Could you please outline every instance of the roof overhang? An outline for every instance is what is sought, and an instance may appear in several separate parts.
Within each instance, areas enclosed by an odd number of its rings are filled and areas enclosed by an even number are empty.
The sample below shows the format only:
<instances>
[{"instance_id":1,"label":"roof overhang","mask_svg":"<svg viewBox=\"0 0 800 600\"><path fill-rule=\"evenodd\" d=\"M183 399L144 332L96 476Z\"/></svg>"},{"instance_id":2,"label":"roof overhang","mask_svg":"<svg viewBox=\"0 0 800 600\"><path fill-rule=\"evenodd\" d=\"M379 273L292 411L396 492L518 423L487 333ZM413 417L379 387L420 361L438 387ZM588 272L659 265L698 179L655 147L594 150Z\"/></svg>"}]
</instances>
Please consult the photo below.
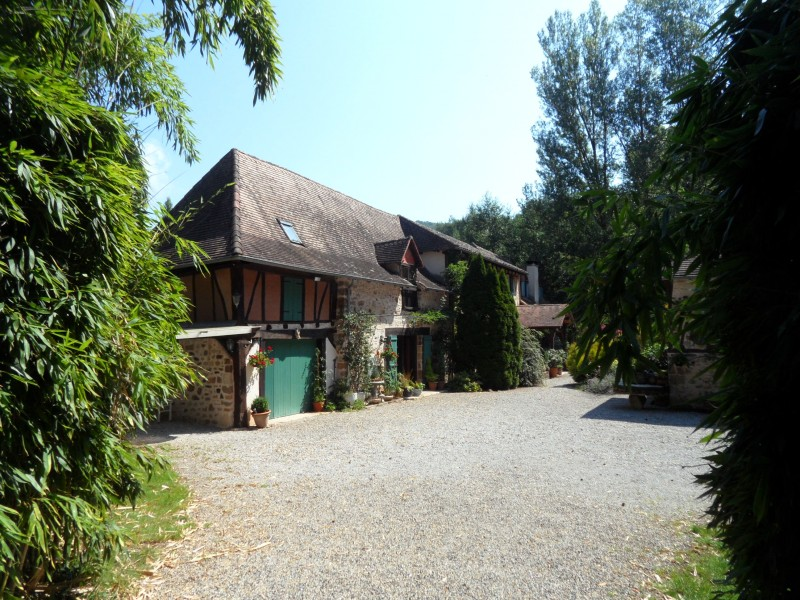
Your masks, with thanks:
<instances>
[{"instance_id":1,"label":"roof overhang","mask_svg":"<svg viewBox=\"0 0 800 600\"><path fill-rule=\"evenodd\" d=\"M244 256L232 256L202 262L206 266L231 264L236 262L280 269L291 272L350 279L354 279L396 285L409 289L414 289L414 285L399 277L386 272L387 277L373 277L353 274L345 271L337 271L321 268L308 267ZM172 264L173 271L180 273L195 270L192 264L184 264L178 265Z\"/></svg>"},{"instance_id":2,"label":"roof overhang","mask_svg":"<svg viewBox=\"0 0 800 600\"><path fill-rule=\"evenodd\" d=\"M253 336L260 328L260 326L222 326L218 327L201 327L184 329L181 333L176 336L178 340L205 338L216 338L239 337Z\"/></svg>"}]
</instances>

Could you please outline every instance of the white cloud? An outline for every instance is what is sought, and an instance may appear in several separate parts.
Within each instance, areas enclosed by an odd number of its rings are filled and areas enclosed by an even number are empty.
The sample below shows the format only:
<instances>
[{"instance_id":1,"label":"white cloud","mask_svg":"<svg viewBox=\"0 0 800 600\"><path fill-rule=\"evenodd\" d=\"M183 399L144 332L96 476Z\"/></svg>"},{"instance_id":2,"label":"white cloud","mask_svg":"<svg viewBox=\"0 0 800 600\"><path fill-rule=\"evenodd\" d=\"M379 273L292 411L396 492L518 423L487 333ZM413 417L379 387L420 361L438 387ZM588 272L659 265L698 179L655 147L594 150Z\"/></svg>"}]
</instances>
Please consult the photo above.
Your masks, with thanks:
<instances>
[{"instance_id":1,"label":"white cloud","mask_svg":"<svg viewBox=\"0 0 800 600\"><path fill-rule=\"evenodd\" d=\"M151 205L164 202L167 198L171 196L172 184L169 171L171 164L168 154L160 144L147 141L144 145L144 160L149 180L148 193L149 191ZM173 197L173 204L175 200Z\"/></svg>"}]
</instances>

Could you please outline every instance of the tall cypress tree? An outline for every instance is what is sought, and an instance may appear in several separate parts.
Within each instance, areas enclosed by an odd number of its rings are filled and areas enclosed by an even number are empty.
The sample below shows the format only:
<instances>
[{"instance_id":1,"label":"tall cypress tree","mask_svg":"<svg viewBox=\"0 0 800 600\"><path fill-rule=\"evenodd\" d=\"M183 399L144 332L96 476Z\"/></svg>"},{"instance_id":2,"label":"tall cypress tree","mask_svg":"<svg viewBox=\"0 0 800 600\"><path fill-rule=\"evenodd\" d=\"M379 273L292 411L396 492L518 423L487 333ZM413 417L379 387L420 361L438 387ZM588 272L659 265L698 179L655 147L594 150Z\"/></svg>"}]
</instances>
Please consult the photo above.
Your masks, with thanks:
<instances>
[{"instance_id":1,"label":"tall cypress tree","mask_svg":"<svg viewBox=\"0 0 800 600\"><path fill-rule=\"evenodd\" d=\"M509 288L508 280L505 274L492 266L488 266L486 283L491 292L488 310L489 325L491 334L485 345L485 359L478 369L480 377L485 386L494 389L505 389L514 388L519 385L519 377L522 365L521 340L521 328L517 309Z\"/></svg>"},{"instance_id":2,"label":"tall cypress tree","mask_svg":"<svg viewBox=\"0 0 800 600\"><path fill-rule=\"evenodd\" d=\"M495 389L508 389L518 386L521 367L521 330L516 308L504 275L491 265L487 265L480 255L474 255L470 260L468 271L463 281L459 315L456 319L456 362L458 369L477 375L484 387Z\"/></svg>"},{"instance_id":3,"label":"tall cypress tree","mask_svg":"<svg viewBox=\"0 0 800 600\"><path fill-rule=\"evenodd\" d=\"M455 348L455 361L457 370L466 371L473 375L477 373L480 365L484 359L484 345L491 336L489 324L488 310L491 294L487 284L487 267L481 255L474 255L470 258L468 268L462 284L458 313L456 317Z\"/></svg>"}]
</instances>

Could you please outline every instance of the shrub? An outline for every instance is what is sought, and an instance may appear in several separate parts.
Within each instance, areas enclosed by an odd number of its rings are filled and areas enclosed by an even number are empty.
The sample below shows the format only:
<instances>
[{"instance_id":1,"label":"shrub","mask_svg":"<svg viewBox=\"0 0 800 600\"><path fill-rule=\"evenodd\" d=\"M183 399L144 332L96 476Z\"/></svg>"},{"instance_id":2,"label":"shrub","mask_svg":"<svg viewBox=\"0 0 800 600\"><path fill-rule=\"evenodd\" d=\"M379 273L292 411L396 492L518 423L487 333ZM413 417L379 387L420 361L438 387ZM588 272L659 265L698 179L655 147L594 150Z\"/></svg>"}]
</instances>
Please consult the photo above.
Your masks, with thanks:
<instances>
[{"instance_id":1,"label":"shrub","mask_svg":"<svg viewBox=\"0 0 800 600\"><path fill-rule=\"evenodd\" d=\"M613 370L607 373L603 378L592 377L587 379L583 389L588 392L595 394L609 394L613 393L615 380Z\"/></svg>"},{"instance_id":2,"label":"shrub","mask_svg":"<svg viewBox=\"0 0 800 600\"><path fill-rule=\"evenodd\" d=\"M661 375L666 374L669 364L669 358L667 354L667 346L660 344L652 344L641 348L642 359L634 360L635 370L638 372L653 371Z\"/></svg>"},{"instance_id":3,"label":"shrub","mask_svg":"<svg viewBox=\"0 0 800 600\"><path fill-rule=\"evenodd\" d=\"M326 404L326 409L341 411L348 407L347 401L345 399L345 394L349 392L349 385L345 379L336 379L334 383Z\"/></svg>"},{"instance_id":4,"label":"shrub","mask_svg":"<svg viewBox=\"0 0 800 600\"><path fill-rule=\"evenodd\" d=\"M572 377L577 382L582 382L588 379L599 375L599 370L589 366L595 361L601 358L604 354L598 342L593 342L590 347L588 355L579 359L579 348L577 343L570 344L567 351L566 364L566 368Z\"/></svg>"},{"instance_id":5,"label":"shrub","mask_svg":"<svg viewBox=\"0 0 800 600\"><path fill-rule=\"evenodd\" d=\"M455 392L479 392L483 390L479 382L471 378L467 372L460 372L455 374L453 378L447 383L447 390Z\"/></svg>"},{"instance_id":6,"label":"shrub","mask_svg":"<svg viewBox=\"0 0 800 600\"><path fill-rule=\"evenodd\" d=\"M522 329L522 341L523 361L520 376L520 386L535 386L544 384L547 367L540 341L542 334L534 330L528 329Z\"/></svg>"},{"instance_id":7,"label":"shrub","mask_svg":"<svg viewBox=\"0 0 800 600\"><path fill-rule=\"evenodd\" d=\"M567 353L562 349L554 349L548 349L544 351L544 360L548 367L566 368Z\"/></svg>"}]
</instances>

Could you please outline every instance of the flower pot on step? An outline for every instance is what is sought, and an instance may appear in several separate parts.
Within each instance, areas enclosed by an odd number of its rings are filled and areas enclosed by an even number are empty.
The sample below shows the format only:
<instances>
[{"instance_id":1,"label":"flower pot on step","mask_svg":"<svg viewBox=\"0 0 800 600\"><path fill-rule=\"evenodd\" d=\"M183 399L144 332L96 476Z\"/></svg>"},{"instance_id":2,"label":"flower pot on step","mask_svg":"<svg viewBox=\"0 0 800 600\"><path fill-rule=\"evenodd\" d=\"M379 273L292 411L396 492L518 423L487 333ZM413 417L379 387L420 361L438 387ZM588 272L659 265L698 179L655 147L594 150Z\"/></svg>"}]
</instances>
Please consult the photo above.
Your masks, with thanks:
<instances>
[{"instance_id":1,"label":"flower pot on step","mask_svg":"<svg viewBox=\"0 0 800 600\"><path fill-rule=\"evenodd\" d=\"M255 424L257 428L267 428L269 415L271 411L267 411L262 413L251 413Z\"/></svg>"}]
</instances>

